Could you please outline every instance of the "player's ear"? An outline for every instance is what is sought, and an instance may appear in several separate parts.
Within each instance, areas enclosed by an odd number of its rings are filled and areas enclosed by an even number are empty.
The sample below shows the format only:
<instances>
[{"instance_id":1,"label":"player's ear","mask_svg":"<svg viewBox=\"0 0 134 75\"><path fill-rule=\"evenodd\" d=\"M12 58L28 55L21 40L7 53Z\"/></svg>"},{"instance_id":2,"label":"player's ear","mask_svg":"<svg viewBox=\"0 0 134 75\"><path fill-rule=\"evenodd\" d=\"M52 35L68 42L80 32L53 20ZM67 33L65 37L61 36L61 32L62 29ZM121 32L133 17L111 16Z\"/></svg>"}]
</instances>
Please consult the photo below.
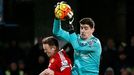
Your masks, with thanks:
<instances>
[{"instance_id":1,"label":"player's ear","mask_svg":"<svg viewBox=\"0 0 134 75\"><path fill-rule=\"evenodd\" d=\"M95 28L92 28L92 34L95 30Z\"/></svg>"},{"instance_id":2,"label":"player's ear","mask_svg":"<svg viewBox=\"0 0 134 75\"><path fill-rule=\"evenodd\" d=\"M52 45L51 50L56 50L56 48L57 47L53 46Z\"/></svg>"},{"instance_id":3,"label":"player's ear","mask_svg":"<svg viewBox=\"0 0 134 75\"><path fill-rule=\"evenodd\" d=\"M55 50L52 46L51 50Z\"/></svg>"}]
</instances>

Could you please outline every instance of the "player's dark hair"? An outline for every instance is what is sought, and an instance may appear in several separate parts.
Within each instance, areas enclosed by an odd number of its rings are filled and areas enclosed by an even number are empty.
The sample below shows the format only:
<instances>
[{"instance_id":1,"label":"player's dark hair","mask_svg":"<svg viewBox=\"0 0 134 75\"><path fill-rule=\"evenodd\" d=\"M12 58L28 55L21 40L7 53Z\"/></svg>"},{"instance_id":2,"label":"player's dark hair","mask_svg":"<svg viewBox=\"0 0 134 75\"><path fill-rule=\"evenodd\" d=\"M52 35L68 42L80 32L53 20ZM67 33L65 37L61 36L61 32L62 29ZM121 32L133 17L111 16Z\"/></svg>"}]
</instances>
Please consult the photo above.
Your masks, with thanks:
<instances>
[{"instance_id":1,"label":"player's dark hair","mask_svg":"<svg viewBox=\"0 0 134 75\"><path fill-rule=\"evenodd\" d=\"M84 18L80 20L79 23L82 24L86 24L90 26L92 28L96 27L95 26L95 24L92 18Z\"/></svg>"},{"instance_id":2,"label":"player's dark hair","mask_svg":"<svg viewBox=\"0 0 134 75\"><path fill-rule=\"evenodd\" d=\"M54 46L59 47L58 40L52 36L48 36L50 37L45 37L42 41L43 44L47 44L51 46Z\"/></svg>"}]
</instances>

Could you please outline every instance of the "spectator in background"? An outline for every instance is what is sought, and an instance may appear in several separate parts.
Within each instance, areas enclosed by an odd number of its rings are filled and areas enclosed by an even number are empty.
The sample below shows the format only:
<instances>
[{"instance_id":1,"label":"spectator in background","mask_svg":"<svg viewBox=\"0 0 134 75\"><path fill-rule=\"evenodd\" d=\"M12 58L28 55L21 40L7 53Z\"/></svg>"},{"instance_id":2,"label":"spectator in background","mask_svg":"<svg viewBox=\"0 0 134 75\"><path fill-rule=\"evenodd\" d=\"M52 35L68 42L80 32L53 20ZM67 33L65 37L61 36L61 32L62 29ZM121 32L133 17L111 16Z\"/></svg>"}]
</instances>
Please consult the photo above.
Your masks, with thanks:
<instances>
[{"instance_id":1,"label":"spectator in background","mask_svg":"<svg viewBox=\"0 0 134 75\"><path fill-rule=\"evenodd\" d=\"M104 46L102 52L103 50L102 54L101 65L101 69L102 75L106 69L106 68L111 67L114 69L116 69L116 66L115 66L117 59L117 52L116 43L112 37L110 38L108 38L106 42L106 45Z\"/></svg>"},{"instance_id":2,"label":"spectator in background","mask_svg":"<svg viewBox=\"0 0 134 75\"><path fill-rule=\"evenodd\" d=\"M121 43L118 47L117 49L118 51L118 60L114 62L116 62L115 66L116 64L116 75L121 75L120 70L125 68L129 68L130 66L128 61L128 57L126 53L126 44L122 42Z\"/></svg>"},{"instance_id":3,"label":"spectator in background","mask_svg":"<svg viewBox=\"0 0 134 75\"><path fill-rule=\"evenodd\" d=\"M128 68L123 68L120 70L121 74L119 75L130 75L131 74Z\"/></svg>"},{"instance_id":4,"label":"spectator in background","mask_svg":"<svg viewBox=\"0 0 134 75\"><path fill-rule=\"evenodd\" d=\"M38 55L38 60L36 61L36 65L33 67L35 67L34 70L33 70L35 75L37 75L41 72L48 67L48 62L49 60L45 58L48 57L47 55L43 56L44 55L40 55L39 57Z\"/></svg>"},{"instance_id":5,"label":"spectator in background","mask_svg":"<svg viewBox=\"0 0 134 75\"><path fill-rule=\"evenodd\" d=\"M20 73L18 69L17 63L12 61L9 65L9 66L5 71L5 75L20 75Z\"/></svg>"},{"instance_id":6,"label":"spectator in background","mask_svg":"<svg viewBox=\"0 0 134 75\"><path fill-rule=\"evenodd\" d=\"M20 59L24 59L25 57L24 58L25 54L23 50L22 52L22 50L18 45L17 41L15 40L11 40L9 43L9 48L6 49L5 52L6 55L4 56L6 60L6 64L7 63L14 61L18 61Z\"/></svg>"},{"instance_id":7,"label":"spectator in background","mask_svg":"<svg viewBox=\"0 0 134 75\"><path fill-rule=\"evenodd\" d=\"M127 46L127 53L129 62L132 68L133 66L134 68L134 35L132 36L131 37L131 38L129 42L130 42Z\"/></svg>"},{"instance_id":8,"label":"spectator in background","mask_svg":"<svg viewBox=\"0 0 134 75\"><path fill-rule=\"evenodd\" d=\"M114 69L110 67L108 67L105 71L104 75L116 75L114 73Z\"/></svg>"},{"instance_id":9,"label":"spectator in background","mask_svg":"<svg viewBox=\"0 0 134 75\"><path fill-rule=\"evenodd\" d=\"M31 75L37 75L41 72L42 72L43 69L44 71L45 67L46 69L49 62L49 59L47 55L45 54L44 53L42 47L42 38L40 37L38 37L36 38L35 39L34 45L29 52L29 54L27 56L26 62L28 69L28 74Z\"/></svg>"},{"instance_id":10,"label":"spectator in background","mask_svg":"<svg viewBox=\"0 0 134 75\"><path fill-rule=\"evenodd\" d=\"M18 63L18 68L20 75L27 75L27 71L25 62L23 60L19 60Z\"/></svg>"}]
</instances>

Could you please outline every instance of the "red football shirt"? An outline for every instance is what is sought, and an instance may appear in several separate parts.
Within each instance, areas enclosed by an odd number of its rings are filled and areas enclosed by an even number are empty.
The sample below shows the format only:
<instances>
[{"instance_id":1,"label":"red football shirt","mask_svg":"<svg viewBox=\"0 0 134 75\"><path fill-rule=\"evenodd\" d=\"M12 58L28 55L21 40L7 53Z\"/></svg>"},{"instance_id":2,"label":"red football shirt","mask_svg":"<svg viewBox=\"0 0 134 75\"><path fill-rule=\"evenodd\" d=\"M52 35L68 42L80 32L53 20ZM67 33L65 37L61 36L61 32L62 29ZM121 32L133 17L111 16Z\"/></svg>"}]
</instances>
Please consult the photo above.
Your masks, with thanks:
<instances>
[{"instance_id":1,"label":"red football shirt","mask_svg":"<svg viewBox=\"0 0 134 75\"><path fill-rule=\"evenodd\" d=\"M48 68L49 68L54 71L54 75L71 75L71 70L72 66L71 65L71 61L68 57L64 50L62 48L62 50L58 52L50 58L49 64Z\"/></svg>"}]
</instances>

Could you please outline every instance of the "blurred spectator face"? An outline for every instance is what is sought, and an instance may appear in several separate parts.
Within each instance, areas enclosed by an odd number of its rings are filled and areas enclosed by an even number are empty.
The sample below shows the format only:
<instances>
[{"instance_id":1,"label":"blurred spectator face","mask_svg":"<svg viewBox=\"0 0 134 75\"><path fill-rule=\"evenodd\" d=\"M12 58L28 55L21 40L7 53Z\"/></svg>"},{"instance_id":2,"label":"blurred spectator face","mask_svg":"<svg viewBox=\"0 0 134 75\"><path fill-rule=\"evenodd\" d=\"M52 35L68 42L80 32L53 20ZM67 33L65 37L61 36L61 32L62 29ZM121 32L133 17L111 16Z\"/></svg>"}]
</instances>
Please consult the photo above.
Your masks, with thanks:
<instances>
[{"instance_id":1,"label":"blurred spectator face","mask_svg":"<svg viewBox=\"0 0 134 75\"><path fill-rule=\"evenodd\" d=\"M19 69L24 69L25 67L25 65L23 61L19 61L18 65Z\"/></svg>"},{"instance_id":2,"label":"blurred spectator face","mask_svg":"<svg viewBox=\"0 0 134 75\"><path fill-rule=\"evenodd\" d=\"M109 38L107 42L107 46L110 48L113 48L115 45L114 40L111 38Z\"/></svg>"},{"instance_id":3,"label":"blurred spectator face","mask_svg":"<svg viewBox=\"0 0 134 75\"><path fill-rule=\"evenodd\" d=\"M129 75L129 73L127 69L122 68L121 71L121 75Z\"/></svg>"},{"instance_id":4,"label":"blurred spectator face","mask_svg":"<svg viewBox=\"0 0 134 75\"><path fill-rule=\"evenodd\" d=\"M38 61L40 64L41 64L45 62L45 58L43 56L39 56Z\"/></svg>"},{"instance_id":5,"label":"blurred spectator face","mask_svg":"<svg viewBox=\"0 0 134 75\"><path fill-rule=\"evenodd\" d=\"M13 71L17 70L17 64L14 62L13 61L10 65L11 70Z\"/></svg>"},{"instance_id":6,"label":"blurred spectator face","mask_svg":"<svg viewBox=\"0 0 134 75\"><path fill-rule=\"evenodd\" d=\"M105 75L114 75L114 70L110 67L109 66L106 70Z\"/></svg>"},{"instance_id":7,"label":"blurred spectator face","mask_svg":"<svg viewBox=\"0 0 134 75\"><path fill-rule=\"evenodd\" d=\"M126 55L124 54L120 54L119 56L120 60L125 60L126 59Z\"/></svg>"}]
</instances>

